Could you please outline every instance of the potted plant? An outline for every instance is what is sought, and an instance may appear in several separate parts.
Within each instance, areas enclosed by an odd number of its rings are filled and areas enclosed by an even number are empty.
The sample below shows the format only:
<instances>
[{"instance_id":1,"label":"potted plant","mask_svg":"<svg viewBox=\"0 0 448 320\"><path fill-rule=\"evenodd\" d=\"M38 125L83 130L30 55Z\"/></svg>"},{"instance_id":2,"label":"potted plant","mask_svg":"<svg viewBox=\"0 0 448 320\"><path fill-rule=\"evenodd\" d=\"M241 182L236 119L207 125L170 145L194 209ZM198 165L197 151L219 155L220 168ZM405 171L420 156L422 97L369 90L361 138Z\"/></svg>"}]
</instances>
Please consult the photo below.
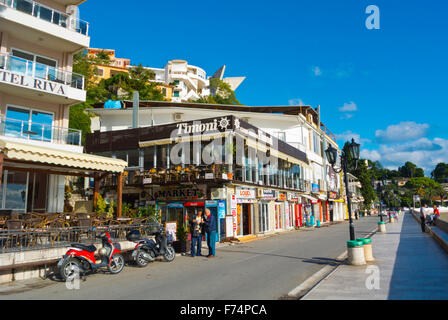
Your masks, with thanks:
<instances>
[{"instance_id":1,"label":"potted plant","mask_svg":"<svg viewBox=\"0 0 448 320\"><path fill-rule=\"evenodd\" d=\"M184 222L181 216L177 221L176 236L176 241L174 241L173 246L174 248L176 253L185 253L190 251L190 247L191 243L188 239L188 232L187 228L184 223Z\"/></svg>"}]
</instances>

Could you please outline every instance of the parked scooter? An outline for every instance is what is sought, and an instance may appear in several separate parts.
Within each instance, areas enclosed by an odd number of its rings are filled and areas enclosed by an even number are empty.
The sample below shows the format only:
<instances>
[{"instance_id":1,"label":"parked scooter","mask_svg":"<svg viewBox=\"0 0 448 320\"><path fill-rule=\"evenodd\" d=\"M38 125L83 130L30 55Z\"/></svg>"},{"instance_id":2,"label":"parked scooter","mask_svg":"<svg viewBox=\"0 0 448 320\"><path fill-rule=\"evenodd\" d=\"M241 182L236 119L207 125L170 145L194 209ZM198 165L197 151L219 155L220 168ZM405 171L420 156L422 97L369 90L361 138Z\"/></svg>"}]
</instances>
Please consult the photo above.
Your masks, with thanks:
<instances>
[{"instance_id":1,"label":"parked scooter","mask_svg":"<svg viewBox=\"0 0 448 320\"><path fill-rule=\"evenodd\" d=\"M155 241L151 239L143 238L138 230L131 231L127 236L127 240L133 242L137 243L136 247L132 253L132 256L137 265L141 267L145 267L151 262L155 261L156 257L162 256L168 262L174 261L175 256L175 252L173 247L167 243L167 238L166 233L163 227L160 227L155 234Z\"/></svg>"},{"instance_id":2,"label":"parked scooter","mask_svg":"<svg viewBox=\"0 0 448 320\"><path fill-rule=\"evenodd\" d=\"M94 256L97 249L93 244L89 246L77 243L71 244L66 253L59 261L58 264L59 274L64 281L73 277L75 273L84 274L89 271L96 271L102 268L107 268L110 273L117 274L123 270L125 264L125 260L110 238L110 234L107 232L96 237L102 240L102 248L99 249L100 260L98 262Z\"/></svg>"}]
</instances>

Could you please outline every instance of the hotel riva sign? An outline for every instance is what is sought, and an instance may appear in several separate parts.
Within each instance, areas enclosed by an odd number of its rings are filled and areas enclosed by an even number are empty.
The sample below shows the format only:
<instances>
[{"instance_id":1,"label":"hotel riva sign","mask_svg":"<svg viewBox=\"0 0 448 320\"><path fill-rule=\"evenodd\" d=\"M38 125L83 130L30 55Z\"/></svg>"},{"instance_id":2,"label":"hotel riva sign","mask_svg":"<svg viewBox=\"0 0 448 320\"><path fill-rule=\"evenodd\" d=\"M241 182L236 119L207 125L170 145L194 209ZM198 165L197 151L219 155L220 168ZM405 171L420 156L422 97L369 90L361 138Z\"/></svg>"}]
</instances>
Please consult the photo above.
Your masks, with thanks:
<instances>
[{"instance_id":1,"label":"hotel riva sign","mask_svg":"<svg viewBox=\"0 0 448 320\"><path fill-rule=\"evenodd\" d=\"M8 84L11 84L27 88L29 88L45 92L61 95L65 95L67 91L67 86L65 85L50 81L35 78L28 76L7 71L0 71L0 82Z\"/></svg>"}]
</instances>

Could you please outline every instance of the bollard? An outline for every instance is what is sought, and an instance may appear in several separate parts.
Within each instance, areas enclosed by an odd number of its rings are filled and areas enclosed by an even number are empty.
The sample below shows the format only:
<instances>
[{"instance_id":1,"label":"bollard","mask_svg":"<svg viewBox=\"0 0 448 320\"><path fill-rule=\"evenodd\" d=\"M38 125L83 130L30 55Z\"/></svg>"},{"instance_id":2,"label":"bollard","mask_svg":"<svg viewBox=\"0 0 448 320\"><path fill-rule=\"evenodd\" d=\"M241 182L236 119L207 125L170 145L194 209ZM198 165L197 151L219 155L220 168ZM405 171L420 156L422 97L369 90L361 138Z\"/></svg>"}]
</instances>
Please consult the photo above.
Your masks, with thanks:
<instances>
[{"instance_id":1,"label":"bollard","mask_svg":"<svg viewBox=\"0 0 448 320\"><path fill-rule=\"evenodd\" d=\"M384 222L378 222L378 232L382 233L386 233L387 232L386 229L386 223Z\"/></svg>"},{"instance_id":2,"label":"bollard","mask_svg":"<svg viewBox=\"0 0 448 320\"><path fill-rule=\"evenodd\" d=\"M373 256L372 245L372 240L369 238L361 238L356 240L359 241L363 243L364 253L366 262L374 262L375 260Z\"/></svg>"},{"instance_id":3,"label":"bollard","mask_svg":"<svg viewBox=\"0 0 448 320\"><path fill-rule=\"evenodd\" d=\"M364 253L363 242L359 241L349 241L347 242L348 252L348 263L351 265L359 266L364 265L366 264L365 255Z\"/></svg>"}]
</instances>

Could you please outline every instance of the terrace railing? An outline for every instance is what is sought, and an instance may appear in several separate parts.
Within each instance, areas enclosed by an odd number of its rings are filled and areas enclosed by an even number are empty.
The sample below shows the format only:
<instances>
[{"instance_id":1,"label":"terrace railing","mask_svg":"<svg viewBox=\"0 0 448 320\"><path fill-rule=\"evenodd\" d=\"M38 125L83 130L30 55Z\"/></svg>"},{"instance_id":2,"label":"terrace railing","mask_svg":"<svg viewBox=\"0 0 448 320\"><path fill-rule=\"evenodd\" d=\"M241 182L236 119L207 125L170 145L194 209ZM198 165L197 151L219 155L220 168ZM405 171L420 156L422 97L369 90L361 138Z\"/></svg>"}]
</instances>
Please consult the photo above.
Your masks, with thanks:
<instances>
[{"instance_id":1,"label":"terrace railing","mask_svg":"<svg viewBox=\"0 0 448 320\"><path fill-rule=\"evenodd\" d=\"M77 89L84 90L84 76L76 73L65 71L64 70L46 65L0 52L0 70L4 70L29 76L33 78L45 80L67 85Z\"/></svg>"},{"instance_id":2,"label":"terrace railing","mask_svg":"<svg viewBox=\"0 0 448 320\"><path fill-rule=\"evenodd\" d=\"M9 119L4 117L0 117L0 135L17 138L35 141L49 142L61 144L65 144L77 146L81 146L81 130L67 128L57 127L50 125L36 123L28 121L22 121L13 119Z\"/></svg>"},{"instance_id":3,"label":"terrace railing","mask_svg":"<svg viewBox=\"0 0 448 320\"><path fill-rule=\"evenodd\" d=\"M0 0L0 4L11 8L21 12L29 14L37 18L59 26L68 29L86 36L88 36L89 32L89 23L85 21L78 19L74 18L67 14L56 10L34 1L26 0Z\"/></svg>"},{"instance_id":4,"label":"terrace railing","mask_svg":"<svg viewBox=\"0 0 448 320\"><path fill-rule=\"evenodd\" d=\"M16 231L0 231L0 253L20 252L27 251L67 247L74 243L81 243L86 244L99 243L96 236L104 232L109 232L113 241L125 241L127 233L133 230L139 230L143 237L149 237L158 229L159 223L150 223L130 225L118 225L100 226L95 228L81 227L59 228L50 229L45 228L41 229L27 229Z\"/></svg>"}]
</instances>

